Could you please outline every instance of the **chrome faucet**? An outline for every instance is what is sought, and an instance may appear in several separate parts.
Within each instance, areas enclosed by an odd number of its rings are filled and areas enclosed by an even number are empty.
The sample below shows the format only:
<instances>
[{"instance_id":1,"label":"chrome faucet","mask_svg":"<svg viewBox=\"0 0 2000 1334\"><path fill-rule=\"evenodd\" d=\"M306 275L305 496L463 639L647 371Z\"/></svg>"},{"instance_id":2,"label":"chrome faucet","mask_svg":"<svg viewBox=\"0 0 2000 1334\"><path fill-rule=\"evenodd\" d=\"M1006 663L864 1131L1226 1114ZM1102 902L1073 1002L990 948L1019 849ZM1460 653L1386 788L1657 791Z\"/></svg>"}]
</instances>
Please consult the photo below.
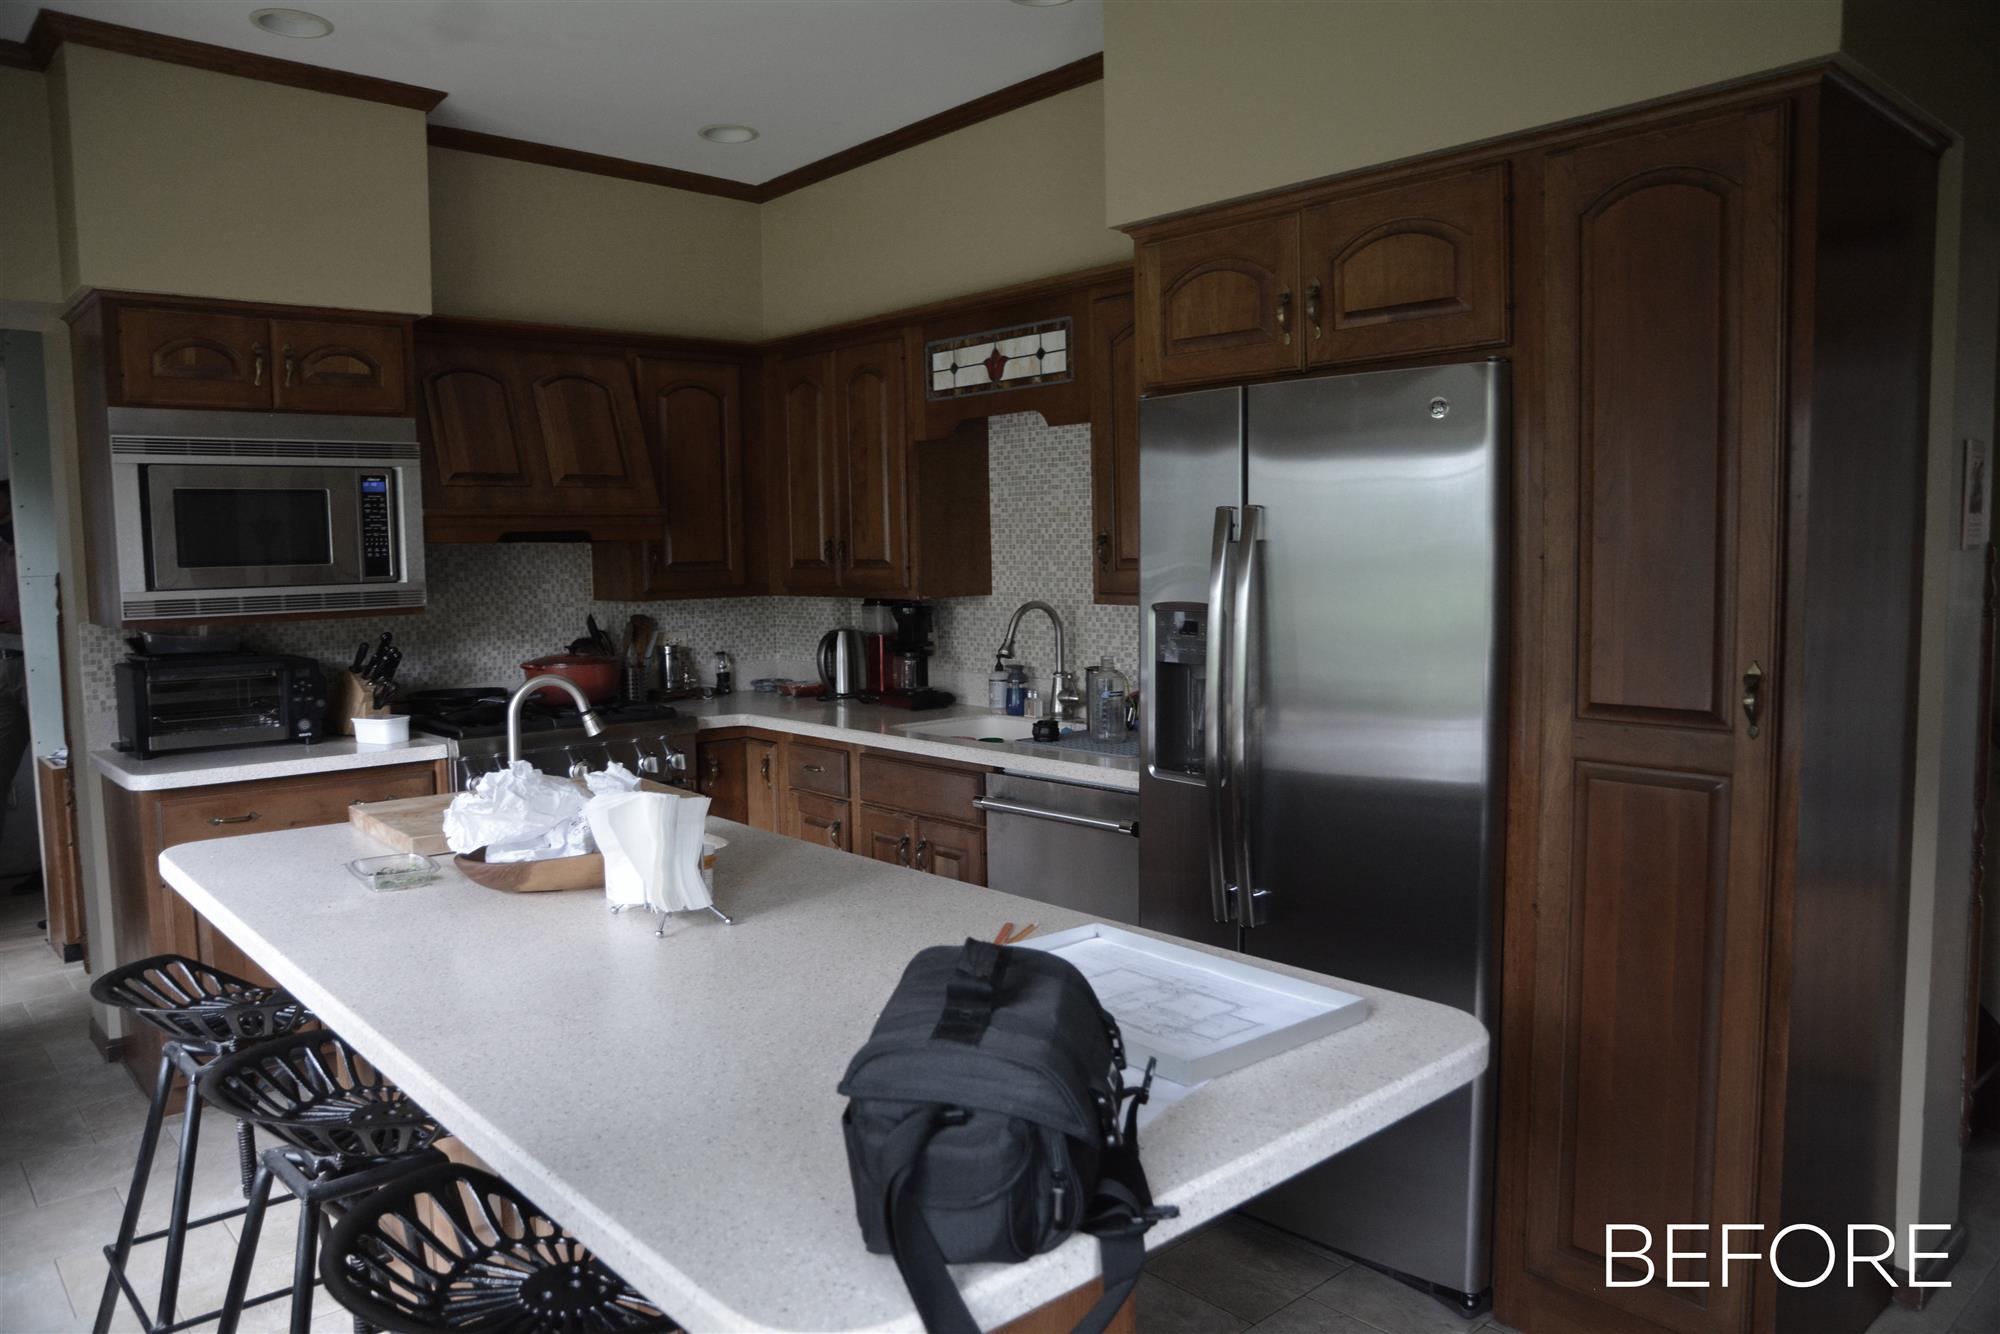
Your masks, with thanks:
<instances>
[{"instance_id":1,"label":"chrome faucet","mask_svg":"<svg viewBox=\"0 0 2000 1334\"><path fill-rule=\"evenodd\" d=\"M1064 625L1057 611L1044 601L1031 600L1020 605L1011 616L1002 645L995 654L999 660L1015 658L1016 637L1021 620L1028 611L1039 610L1046 615L1053 627L1055 639L1056 669L1051 676L1049 689L1043 700L1042 717L1058 717L1066 721L1082 721L1084 704L1069 668L1066 654Z\"/></svg>"},{"instance_id":2,"label":"chrome faucet","mask_svg":"<svg viewBox=\"0 0 2000 1334\"><path fill-rule=\"evenodd\" d=\"M506 716L507 753L509 766L521 759L520 715L523 704L529 695L543 687L554 687L567 691L580 711L580 720L587 736L596 737L603 734L604 727L587 698L575 683L563 677L545 674L530 678L514 692L509 701Z\"/></svg>"}]
</instances>

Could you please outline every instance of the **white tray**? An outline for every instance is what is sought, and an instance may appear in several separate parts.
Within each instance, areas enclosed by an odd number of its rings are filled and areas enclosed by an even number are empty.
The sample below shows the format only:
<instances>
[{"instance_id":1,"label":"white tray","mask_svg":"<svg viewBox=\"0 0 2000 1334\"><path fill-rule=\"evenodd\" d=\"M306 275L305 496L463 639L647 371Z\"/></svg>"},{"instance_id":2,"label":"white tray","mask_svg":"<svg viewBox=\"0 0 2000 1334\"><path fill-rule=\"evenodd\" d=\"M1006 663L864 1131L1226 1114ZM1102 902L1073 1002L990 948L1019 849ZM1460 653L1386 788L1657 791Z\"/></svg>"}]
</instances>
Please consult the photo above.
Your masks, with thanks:
<instances>
[{"instance_id":1,"label":"white tray","mask_svg":"<svg viewBox=\"0 0 2000 1334\"><path fill-rule=\"evenodd\" d=\"M1360 1022L1368 1015L1368 1001L1351 993L1099 923L1022 941L1021 946L1058 953L1081 971L1120 1026L1130 1066L1143 1067L1147 1058L1156 1056L1158 1077L1183 1084L1197 1084Z\"/></svg>"}]
</instances>

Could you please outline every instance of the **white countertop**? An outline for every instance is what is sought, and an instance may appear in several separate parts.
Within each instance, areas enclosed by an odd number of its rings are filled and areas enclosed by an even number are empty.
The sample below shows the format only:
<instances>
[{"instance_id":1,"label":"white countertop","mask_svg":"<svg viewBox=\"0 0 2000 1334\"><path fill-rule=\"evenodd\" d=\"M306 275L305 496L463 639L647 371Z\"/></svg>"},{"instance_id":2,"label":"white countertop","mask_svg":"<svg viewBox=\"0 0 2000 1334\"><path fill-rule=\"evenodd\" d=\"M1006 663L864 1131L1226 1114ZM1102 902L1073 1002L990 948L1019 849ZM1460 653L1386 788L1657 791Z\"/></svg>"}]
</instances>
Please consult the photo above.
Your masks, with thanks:
<instances>
[{"instance_id":1,"label":"white countertop","mask_svg":"<svg viewBox=\"0 0 2000 1334\"><path fill-rule=\"evenodd\" d=\"M1132 791L1139 789L1139 760L1045 747L904 735L899 728L912 723L928 724L962 718L975 721L995 717L991 710L961 704L935 710L915 711L849 701L831 702L741 691L732 695L703 700L675 700L675 709L697 720L702 728L754 727L999 768L1012 772Z\"/></svg>"},{"instance_id":2,"label":"white countertop","mask_svg":"<svg viewBox=\"0 0 2000 1334\"><path fill-rule=\"evenodd\" d=\"M425 738L403 743L364 746L347 737L330 738L309 746L288 743L198 751L143 760L113 749L96 749L88 754L92 764L112 782L127 790L148 791L289 777L305 774L444 760L451 754L449 743L441 739Z\"/></svg>"},{"instance_id":3,"label":"white countertop","mask_svg":"<svg viewBox=\"0 0 2000 1334\"><path fill-rule=\"evenodd\" d=\"M179 845L160 857L166 882L482 1156L690 1329L917 1329L918 1322L892 1259L866 1254L854 1216L835 1087L908 959L923 946L989 935L1008 919L1055 931L1086 922L1083 915L716 820L730 842L717 867L717 900L738 922L728 927L704 915L672 918L663 940L647 915L610 915L596 892L510 894L482 889L450 870L438 883L397 893L371 894L343 866L382 847L347 826L326 826ZM1363 1023L1209 1082L1162 1112L1141 1138L1155 1197L1183 1210L1149 1234L1156 1247L1474 1079L1489 1059L1486 1030L1464 1011L1335 979L1318 979L1368 997L1374 1010ZM1082 1235L1025 1264L954 1269L975 1318L991 1329L1097 1276L1098 1243Z\"/></svg>"}]
</instances>

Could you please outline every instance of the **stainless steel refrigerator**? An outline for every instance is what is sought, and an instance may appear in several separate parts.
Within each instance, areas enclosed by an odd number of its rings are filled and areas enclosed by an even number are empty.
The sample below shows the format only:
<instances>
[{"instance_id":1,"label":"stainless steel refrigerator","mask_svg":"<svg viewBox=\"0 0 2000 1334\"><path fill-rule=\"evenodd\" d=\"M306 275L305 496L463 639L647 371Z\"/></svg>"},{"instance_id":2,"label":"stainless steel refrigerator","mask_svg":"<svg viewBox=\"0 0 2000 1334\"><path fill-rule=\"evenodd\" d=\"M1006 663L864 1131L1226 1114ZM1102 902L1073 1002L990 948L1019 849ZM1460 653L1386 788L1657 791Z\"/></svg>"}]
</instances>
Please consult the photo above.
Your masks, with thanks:
<instances>
[{"instance_id":1,"label":"stainless steel refrigerator","mask_svg":"<svg viewBox=\"0 0 2000 1334\"><path fill-rule=\"evenodd\" d=\"M1141 404L1142 662L1141 925L1459 1007L1492 1024L1500 810L1504 454L1509 384L1504 361L1333 376L1149 398ZM1491 1074L1260 1198L1250 1210L1289 1230L1406 1275L1475 1306L1489 1286L1493 1090Z\"/></svg>"}]
</instances>

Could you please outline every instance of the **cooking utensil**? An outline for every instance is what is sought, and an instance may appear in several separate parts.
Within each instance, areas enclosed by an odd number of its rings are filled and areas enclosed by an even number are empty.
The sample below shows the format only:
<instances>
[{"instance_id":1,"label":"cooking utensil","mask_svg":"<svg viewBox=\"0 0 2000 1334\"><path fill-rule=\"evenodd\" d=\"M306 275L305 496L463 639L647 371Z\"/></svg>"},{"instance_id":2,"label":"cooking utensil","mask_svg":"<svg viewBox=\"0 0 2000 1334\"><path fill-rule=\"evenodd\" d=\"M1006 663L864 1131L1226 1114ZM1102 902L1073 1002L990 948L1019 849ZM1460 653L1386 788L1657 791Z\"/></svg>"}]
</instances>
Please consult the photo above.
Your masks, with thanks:
<instances>
[{"instance_id":1,"label":"cooking utensil","mask_svg":"<svg viewBox=\"0 0 2000 1334\"><path fill-rule=\"evenodd\" d=\"M370 646L368 642L364 640L359 645L353 659L349 670L357 676L361 673L367 660Z\"/></svg>"},{"instance_id":2,"label":"cooking utensil","mask_svg":"<svg viewBox=\"0 0 2000 1334\"><path fill-rule=\"evenodd\" d=\"M620 679L620 664L616 657L579 653L546 655L520 664L527 677L548 674L571 680L593 704L608 702L617 696ZM545 688L536 694L546 702L567 703L567 696L552 688Z\"/></svg>"}]
</instances>

